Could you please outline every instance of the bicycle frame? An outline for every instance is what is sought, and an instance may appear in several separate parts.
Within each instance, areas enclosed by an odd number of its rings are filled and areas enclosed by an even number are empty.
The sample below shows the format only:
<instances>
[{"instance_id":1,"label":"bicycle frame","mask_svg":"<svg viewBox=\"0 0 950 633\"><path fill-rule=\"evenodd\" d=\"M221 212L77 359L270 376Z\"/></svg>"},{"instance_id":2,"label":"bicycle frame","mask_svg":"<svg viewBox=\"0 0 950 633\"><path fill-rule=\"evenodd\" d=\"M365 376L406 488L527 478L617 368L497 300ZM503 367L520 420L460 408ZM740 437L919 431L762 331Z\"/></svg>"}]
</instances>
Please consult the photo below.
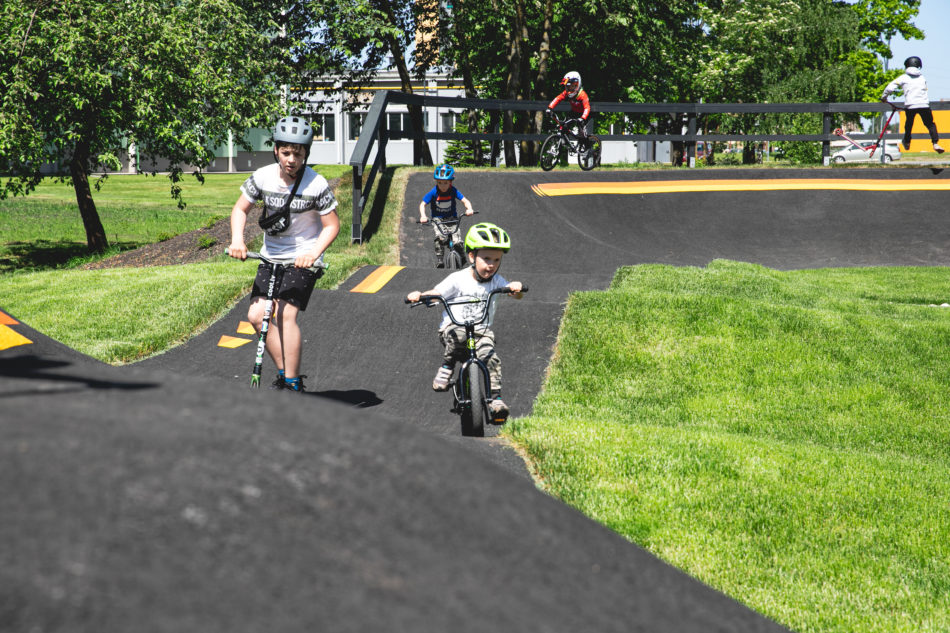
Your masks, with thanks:
<instances>
[{"instance_id":1,"label":"bicycle frame","mask_svg":"<svg viewBox=\"0 0 950 633\"><path fill-rule=\"evenodd\" d=\"M491 311L491 306L496 295L513 293L508 286L490 291L487 300L477 299L468 299L448 301L438 295L422 295L419 302L412 304L412 307L423 304L427 306L440 305L444 308L451 322L456 325L465 329L468 357L460 364L453 388L454 406L452 410L463 418L463 435L466 430L465 415L474 416L472 412L475 404L471 394L471 387L464 378L473 364L478 367L482 383L481 392L485 398L484 406L487 407L490 399L491 385L490 375L487 365L477 355L477 346L476 327L485 322ZM478 303L485 304L478 318L462 321L458 320L452 310L453 306L465 305ZM480 436L484 434L483 425L477 420L473 425L473 435ZM527 292L528 288L524 286L520 292ZM410 303L407 298L406 303Z\"/></svg>"},{"instance_id":2,"label":"bicycle frame","mask_svg":"<svg viewBox=\"0 0 950 633\"><path fill-rule=\"evenodd\" d=\"M465 268L465 261L463 241L455 242L453 236L456 231L460 229L462 219L465 215L461 215L455 218L440 218L432 217L427 224L432 224L435 228L439 235L439 239L449 251L458 251L461 261L459 268ZM417 220L417 224L425 225ZM473 211L476 215L479 211Z\"/></svg>"},{"instance_id":3,"label":"bicycle frame","mask_svg":"<svg viewBox=\"0 0 950 633\"><path fill-rule=\"evenodd\" d=\"M568 144L569 154L576 154L580 149L580 144L581 138L565 127L567 122L575 119L570 119L566 116L560 117L557 112L552 112L552 116L557 125L558 133L565 141Z\"/></svg>"}]
</instances>

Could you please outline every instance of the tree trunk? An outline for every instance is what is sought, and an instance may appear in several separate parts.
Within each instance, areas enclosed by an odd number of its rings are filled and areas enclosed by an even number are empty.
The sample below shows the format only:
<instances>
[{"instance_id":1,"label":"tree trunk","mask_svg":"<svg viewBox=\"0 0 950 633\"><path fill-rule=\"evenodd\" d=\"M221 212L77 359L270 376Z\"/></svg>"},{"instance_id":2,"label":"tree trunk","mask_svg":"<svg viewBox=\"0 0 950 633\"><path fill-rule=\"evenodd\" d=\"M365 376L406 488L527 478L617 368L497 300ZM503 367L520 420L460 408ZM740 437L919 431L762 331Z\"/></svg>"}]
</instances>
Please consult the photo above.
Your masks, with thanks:
<instances>
[{"instance_id":1,"label":"tree trunk","mask_svg":"<svg viewBox=\"0 0 950 633\"><path fill-rule=\"evenodd\" d=\"M553 19L553 0L546 0L544 7L544 20L538 52L538 70L535 78L533 99L547 101L550 95L548 89L550 59L551 49L551 34ZM544 115L543 111L533 113L531 133L539 133L543 130ZM536 164L538 144L532 142L532 157L536 160L531 164Z\"/></svg>"},{"instance_id":2,"label":"tree trunk","mask_svg":"<svg viewBox=\"0 0 950 633\"><path fill-rule=\"evenodd\" d=\"M519 100L521 96L521 87L522 79L521 75L522 55L524 42L522 41L523 33L522 26L524 13L523 0L516 0L516 23L514 28L505 32L505 36L507 48L508 74L506 80L505 98L511 100ZM504 149L506 167L512 167L517 165L517 158L512 140L505 140ZM513 111L506 110L503 117L503 133L510 134L513 130ZM492 0L496 12L500 12L497 1Z\"/></svg>"},{"instance_id":3,"label":"tree trunk","mask_svg":"<svg viewBox=\"0 0 950 633\"><path fill-rule=\"evenodd\" d=\"M465 32L456 28L454 32L457 46L459 50L460 66L466 98L478 98L473 76L469 55L468 43ZM481 140L472 140L472 161L477 166L482 166L485 161ZM468 109L466 115L469 133L478 134L478 111L474 109ZM463 1L457 0L456 9L461 13Z\"/></svg>"},{"instance_id":4,"label":"tree trunk","mask_svg":"<svg viewBox=\"0 0 950 633\"><path fill-rule=\"evenodd\" d=\"M414 164L419 165L432 165L433 161L429 147L425 137L425 130L423 113L421 107L416 105L409 105L408 109L413 130ZM402 49L397 41L392 37L387 37L386 42L394 64L399 75L403 92L412 93L411 79ZM381 2L391 25L397 23L389 2Z\"/></svg>"},{"instance_id":5,"label":"tree trunk","mask_svg":"<svg viewBox=\"0 0 950 633\"><path fill-rule=\"evenodd\" d=\"M90 253L103 253L108 247L108 241L91 193L87 169L89 154L89 146L87 141L79 141L70 160L70 171L79 209L87 237L87 245Z\"/></svg>"}]
</instances>

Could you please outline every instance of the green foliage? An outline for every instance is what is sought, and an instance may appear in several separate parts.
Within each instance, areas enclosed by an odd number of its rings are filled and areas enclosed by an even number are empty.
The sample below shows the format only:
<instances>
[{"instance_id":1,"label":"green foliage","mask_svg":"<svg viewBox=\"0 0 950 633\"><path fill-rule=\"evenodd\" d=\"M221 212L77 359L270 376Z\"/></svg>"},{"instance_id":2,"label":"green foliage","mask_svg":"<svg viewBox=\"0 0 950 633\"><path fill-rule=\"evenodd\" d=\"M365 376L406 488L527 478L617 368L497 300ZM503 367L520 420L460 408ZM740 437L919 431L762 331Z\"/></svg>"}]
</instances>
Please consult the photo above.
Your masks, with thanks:
<instances>
[{"instance_id":1,"label":"green foliage","mask_svg":"<svg viewBox=\"0 0 950 633\"><path fill-rule=\"evenodd\" d=\"M132 142L141 158L163 157L171 161L171 194L179 197L182 164L204 166L213 159L212 148L226 141L229 131L240 139L247 128L269 125L278 111L279 83L285 57L275 55L259 22L249 18L239 2L227 0L184 0L177 2L78 0L39 3L26 0L9 0L0 7L0 84L4 85L0 100L0 172L11 175L0 191L0 198L31 193L42 177L40 170L46 165L57 167L56 175L71 182L76 188L91 247L102 248L105 235L93 235L89 219L99 224L86 179L91 172L115 164L115 159Z\"/></svg>"}]
</instances>

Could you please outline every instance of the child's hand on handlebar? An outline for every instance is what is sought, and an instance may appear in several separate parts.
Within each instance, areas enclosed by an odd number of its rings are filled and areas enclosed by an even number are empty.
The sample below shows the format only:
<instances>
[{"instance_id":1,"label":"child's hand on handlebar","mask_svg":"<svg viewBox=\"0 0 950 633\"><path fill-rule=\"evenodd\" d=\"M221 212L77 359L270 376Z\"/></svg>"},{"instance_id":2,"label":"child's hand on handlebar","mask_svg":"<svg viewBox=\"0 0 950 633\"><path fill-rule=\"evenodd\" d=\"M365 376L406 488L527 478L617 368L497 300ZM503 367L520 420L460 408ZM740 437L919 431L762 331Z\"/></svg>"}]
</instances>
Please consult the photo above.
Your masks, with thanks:
<instances>
[{"instance_id":1,"label":"child's hand on handlebar","mask_svg":"<svg viewBox=\"0 0 950 633\"><path fill-rule=\"evenodd\" d=\"M227 249L227 252L230 257L242 260L246 260L248 251L246 244L242 242L232 242Z\"/></svg>"},{"instance_id":2,"label":"child's hand on handlebar","mask_svg":"<svg viewBox=\"0 0 950 633\"><path fill-rule=\"evenodd\" d=\"M474 214L474 209L467 209L465 213L466 216L470 216Z\"/></svg>"},{"instance_id":3,"label":"child's hand on handlebar","mask_svg":"<svg viewBox=\"0 0 950 633\"><path fill-rule=\"evenodd\" d=\"M523 285L522 282L517 281L513 281L508 283L509 292L516 298L521 298Z\"/></svg>"},{"instance_id":4,"label":"child's hand on handlebar","mask_svg":"<svg viewBox=\"0 0 950 633\"><path fill-rule=\"evenodd\" d=\"M319 255L312 252L308 252L298 256L295 258L294 263L295 267L300 268L312 268L319 257Z\"/></svg>"},{"instance_id":5,"label":"child's hand on handlebar","mask_svg":"<svg viewBox=\"0 0 950 633\"><path fill-rule=\"evenodd\" d=\"M412 291L406 296L406 301L410 303L416 303L421 299L422 293L418 291Z\"/></svg>"}]
</instances>

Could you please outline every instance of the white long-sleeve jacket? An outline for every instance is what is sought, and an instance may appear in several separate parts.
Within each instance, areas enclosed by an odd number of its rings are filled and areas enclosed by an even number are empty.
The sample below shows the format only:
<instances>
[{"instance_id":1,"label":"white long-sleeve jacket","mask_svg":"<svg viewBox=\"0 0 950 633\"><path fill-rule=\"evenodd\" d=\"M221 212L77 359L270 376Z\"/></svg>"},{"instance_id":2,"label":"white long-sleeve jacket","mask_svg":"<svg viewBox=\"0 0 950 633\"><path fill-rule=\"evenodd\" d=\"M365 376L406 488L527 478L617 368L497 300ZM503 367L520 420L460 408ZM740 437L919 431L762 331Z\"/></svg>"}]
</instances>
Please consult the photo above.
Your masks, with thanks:
<instances>
[{"instance_id":1,"label":"white long-sleeve jacket","mask_svg":"<svg viewBox=\"0 0 950 633\"><path fill-rule=\"evenodd\" d=\"M887 85L881 99L886 99L889 95L899 89L903 90L905 108L910 109L926 108L930 106L927 83L919 68L910 67L905 70L905 74L898 77L893 81Z\"/></svg>"}]
</instances>

